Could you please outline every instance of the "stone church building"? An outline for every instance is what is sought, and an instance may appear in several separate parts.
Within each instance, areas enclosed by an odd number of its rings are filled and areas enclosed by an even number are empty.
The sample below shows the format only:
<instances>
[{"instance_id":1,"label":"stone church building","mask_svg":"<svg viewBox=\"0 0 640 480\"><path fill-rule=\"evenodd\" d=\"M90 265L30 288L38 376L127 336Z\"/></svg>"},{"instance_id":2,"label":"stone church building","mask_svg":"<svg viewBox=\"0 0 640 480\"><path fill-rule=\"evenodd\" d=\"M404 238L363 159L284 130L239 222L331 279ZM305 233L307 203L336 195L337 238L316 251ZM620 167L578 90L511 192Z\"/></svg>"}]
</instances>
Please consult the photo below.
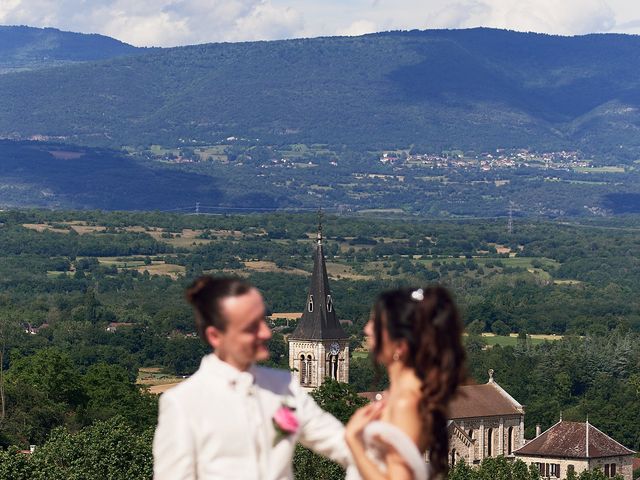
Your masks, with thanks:
<instances>
[{"instance_id":1,"label":"stone church building","mask_svg":"<svg viewBox=\"0 0 640 480\"><path fill-rule=\"evenodd\" d=\"M524 407L509 395L493 378L493 371L489 370L489 380L486 384L461 386L458 394L452 402L449 409L450 464L454 464L463 459L469 465L478 464L485 458L503 456L513 459L514 451L524 446Z\"/></svg>"},{"instance_id":2,"label":"stone church building","mask_svg":"<svg viewBox=\"0 0 640 480\"><path fill-rule=\"evenodd\" d=\"M488 383L462 386L449 408L449 463L453 465L462 460L471 465L479 465L485 458L503 456L514 461L517 457L528 464L536 464L544 480L564 479L571 469L578 475L585 469L601 468L608 478L620 474L626 480L632 480L632 463L634 452L621 445L588 423L560 422L530 441L525 440L524 407L494 380L494 372L490 369ZM288 338L289 350L289 367L304 388L310 390L317 388L328 378L349 383L349 338L339 322L330 290L323 250L322 226L318 229L312 276L304 310L295 330ZM371 400L383 398L385 392L364 392L359 395Z\"/></svg>"}]
</instances>

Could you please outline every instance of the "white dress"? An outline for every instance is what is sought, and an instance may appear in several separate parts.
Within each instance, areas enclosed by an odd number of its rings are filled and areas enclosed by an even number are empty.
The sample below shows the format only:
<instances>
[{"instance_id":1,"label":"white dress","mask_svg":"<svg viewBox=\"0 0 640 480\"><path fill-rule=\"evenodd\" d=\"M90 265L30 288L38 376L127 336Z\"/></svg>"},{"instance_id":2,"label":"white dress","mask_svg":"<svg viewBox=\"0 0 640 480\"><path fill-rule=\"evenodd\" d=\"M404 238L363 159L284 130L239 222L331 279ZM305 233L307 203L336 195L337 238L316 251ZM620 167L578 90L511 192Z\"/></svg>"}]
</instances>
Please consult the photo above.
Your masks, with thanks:
<instances>
[{"instance_id":1,"label":"white dress","mask_svg":"<svg viewBox=\"0 0 640 480\"><path fill-rule=\"evenodd\" d=\"M413 441L399 428L387 422L379 421L372 421L365 428L363 432L363 439L366 455L385 473L387 468L385 461L385 456L387 448L386 443L392 446L403 459L406 464L413 474L413 480L428 480L429 476L429 467L424 458ZM361 480L361 477L355 465L350 465L347 470L346 480ZM382 439L385 443L378 441L378 438Z\"/></svg>"}]
</instances>

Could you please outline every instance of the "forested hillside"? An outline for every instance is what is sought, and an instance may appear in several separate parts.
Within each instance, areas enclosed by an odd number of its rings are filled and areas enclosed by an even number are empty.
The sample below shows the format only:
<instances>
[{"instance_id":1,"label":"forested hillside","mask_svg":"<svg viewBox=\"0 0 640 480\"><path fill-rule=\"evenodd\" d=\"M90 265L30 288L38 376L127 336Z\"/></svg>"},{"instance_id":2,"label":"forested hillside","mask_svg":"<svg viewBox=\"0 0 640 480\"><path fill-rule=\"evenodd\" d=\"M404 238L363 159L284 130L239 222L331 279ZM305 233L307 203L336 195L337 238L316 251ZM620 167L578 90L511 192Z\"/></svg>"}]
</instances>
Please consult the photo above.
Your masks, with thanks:
<instances>
[{"instance_id":1,"label":"forested hillside","mask_svg":"<svg viewBox=\"0 0 640 480\"><path fill-rule=\"evenodd\" d=\"M0 26L0 74L4 73L50 67L91 60L101 60L126 55L134 54L145 49L140 49L103 35L65 32L52 28L36 28L24 26Z\"/></svg>"},{"instance_id":2,"label":"forested hillside","mask_svg":"<svg viewBox=\"0 0 640 480\"><path fill-rule=\"evenodd\" d=\"M160 50L140 55L49 70L0 76L0 135L23 137L40 134L86 143L115 145L176 144L193 141L214 142L232 135L274 143L314 143L345 144L364 148L419 145L437 152L445 148L482 149L502 147L529 147L541 149L580 148L635 160L636 149L640 146L638 106L640 99L640 60L635 53L640 46L640 37L619 35L597 35L565 37L484 29L393 32L360 36L192 46Z\"/></svg>"}]
</instances>

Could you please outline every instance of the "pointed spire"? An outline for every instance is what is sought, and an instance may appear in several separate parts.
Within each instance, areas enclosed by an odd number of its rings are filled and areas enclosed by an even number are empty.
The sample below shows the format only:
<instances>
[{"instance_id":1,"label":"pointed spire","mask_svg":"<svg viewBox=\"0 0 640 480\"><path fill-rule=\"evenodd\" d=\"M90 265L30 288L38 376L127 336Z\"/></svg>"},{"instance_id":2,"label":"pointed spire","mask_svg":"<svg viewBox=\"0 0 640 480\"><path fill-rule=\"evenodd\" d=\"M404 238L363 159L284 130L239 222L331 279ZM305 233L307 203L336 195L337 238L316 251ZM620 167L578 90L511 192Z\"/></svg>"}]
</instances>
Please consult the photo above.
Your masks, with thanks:
<instances>
[{"instance_id":1,"label":"pointed spire","mask_svg":"<svg viewBox=\"0 0 640 480\"><path fill-rule=\"evenodd\" d=\"M318 223L317 242L320 247L322 244L322 219L323 215L321 207L318 211Z\"/></svg>"},{"instance_id":2,"label":"pointed spire","mask_svg":"<svg viewBox=\"0 0 640 480\"><path fill-rule=\"evenodd\" d=\"M314 266L305 308L296 328L289 338L303 340L312 340L345 339L349 337L340 324L336 314L330 289L323 250L322 235L322 212L319 210L319 219L316 249L314 257Z\"/></svg>"}]
</instances>

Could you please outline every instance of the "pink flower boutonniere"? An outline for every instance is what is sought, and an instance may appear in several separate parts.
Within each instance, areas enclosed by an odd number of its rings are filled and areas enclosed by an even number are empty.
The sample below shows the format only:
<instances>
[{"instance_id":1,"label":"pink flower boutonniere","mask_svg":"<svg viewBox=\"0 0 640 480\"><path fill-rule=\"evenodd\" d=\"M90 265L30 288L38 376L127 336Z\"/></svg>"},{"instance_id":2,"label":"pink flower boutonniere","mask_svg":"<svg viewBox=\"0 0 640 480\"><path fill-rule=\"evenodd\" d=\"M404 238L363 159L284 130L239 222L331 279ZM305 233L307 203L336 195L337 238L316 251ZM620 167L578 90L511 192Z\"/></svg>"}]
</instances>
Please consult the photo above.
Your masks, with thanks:
<instances>
[{"instance_id":1,"label":"pink flower boutonniere","mask_svg":"<svg viewBox=\"0 0 640 480\"><path fill-rule=\"evenodd\" d=\"M274 439L274 446L282 439L286 436L296 433L299 427L299 423L295 413L295 409L285 404L283 404L275 413L272 420L276 431L276 435Z\"/></svg>"}]
</instances>

